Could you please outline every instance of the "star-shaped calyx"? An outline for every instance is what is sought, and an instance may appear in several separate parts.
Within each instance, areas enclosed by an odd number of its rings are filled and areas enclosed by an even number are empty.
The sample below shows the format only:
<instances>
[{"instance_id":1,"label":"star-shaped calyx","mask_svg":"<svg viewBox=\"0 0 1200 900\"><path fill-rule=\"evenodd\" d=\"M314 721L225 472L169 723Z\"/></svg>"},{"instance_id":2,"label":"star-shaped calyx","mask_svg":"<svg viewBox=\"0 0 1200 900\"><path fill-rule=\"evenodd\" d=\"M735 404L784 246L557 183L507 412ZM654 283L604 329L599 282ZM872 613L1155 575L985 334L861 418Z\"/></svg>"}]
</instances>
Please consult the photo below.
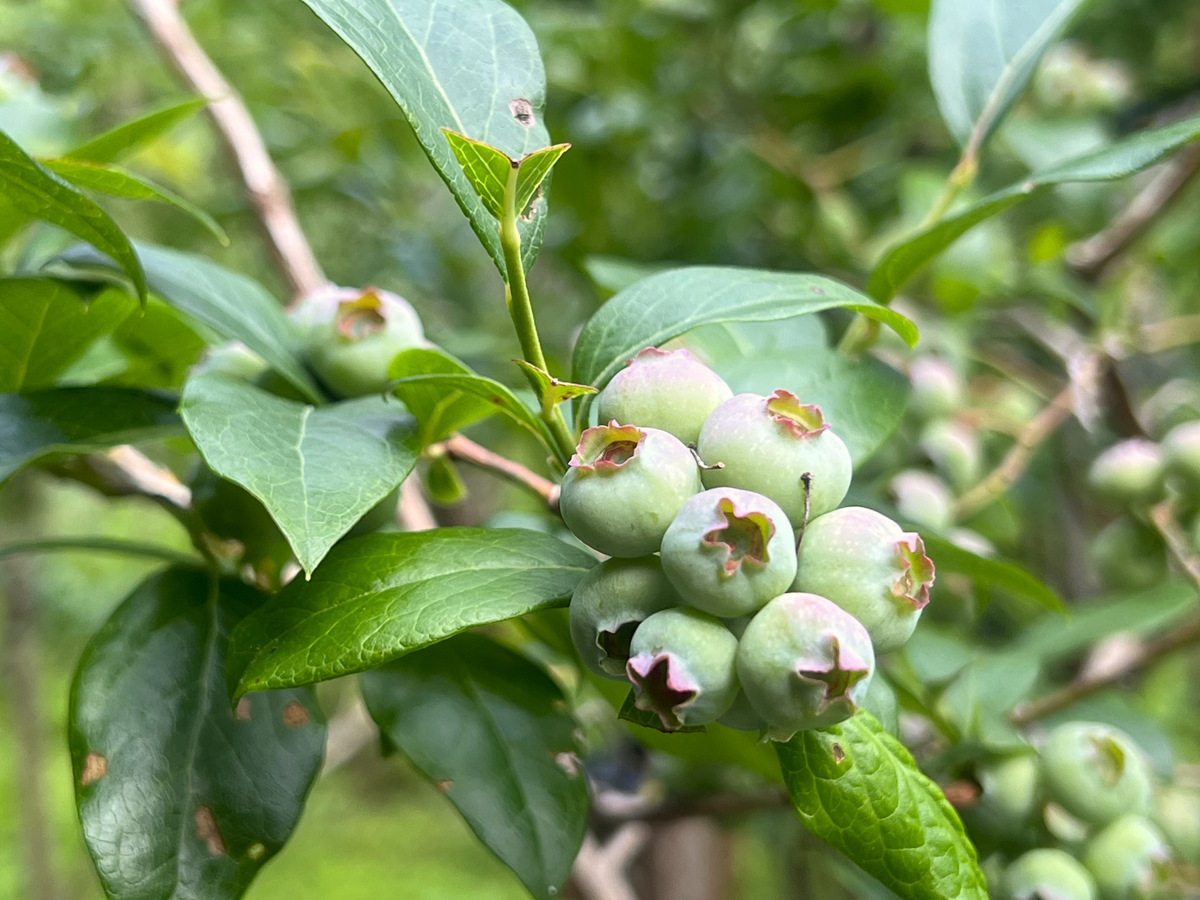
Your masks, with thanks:
<instances>
[{"instance_id":1,"label":"star-shaped calyx","mask_svg":"<svg viewBox=\"0 0 1200 900\"><path fill-rule=\"evenodd\" d=\"M620 624L611 630L599 630L597 634L596 643L599 649L603 652L606 659L619 661L623 663L630 657L630 646L634 633L640 622L636 621L629 621Z\"/></svg>"},{"instance_id":2,"label":"star-shaped calyx","mask_svg":"<svg viewBox=\"0 0 1200 900\"><path fill-rule=\"evenodd\" d=\"M664 652L656 655L642 654L629 659L626 668L627 674L635 689L635 706L639 709L654 712L667 730L675 730L683 726L677 711L696 697L698 688L673 654Z\"/></svg>"},{"instance_id":3,"label":"star-shaped calyx","mask_svg":"<svg viewBox=\"0 0 1200 900\"><path fill-rule=\"evenodd\" d=\"M768 415L791 435L802 439L814 437L829 429L829 425L825 421L820 407L812 404L803 404L795 394L782 389L777 389L766 400L766 410Z\"/></svg>"},{"instance_id":4,"label":"star-shaped calyx","mask_svg":"<svg viewBox=\"0 0 1200 900\"><path fill-rule=\"evenodd\" d=\"M796 673L802 681L815 685L824 685L824 692L816 710L819 715L835 703L842 702L849 703L853 709L856 705L849 695L850 690L870 673L870 665L853 651L843 647L836 636L830 635L829 640L829 662L824 665L816 665L803 662L796 668Z\"/></svg>"},{"instance_id":5,"label":"star-shaped calyx","mask_svg":"<svg viewBox=\"0 0 1200 900\"><path fill-rule=\"evenodd\" d=\"M724 555L723 570L725 575L731 577L739 571L744 563L754 568L766 566L769 562L768 544L776 532L776 526L769 516L763 512L753 511L741 512L732 498L722 497L718 502L714 517L715 525L703 534L702 543L704 547Z\"/></svg>"},{"instance_id":6,"label":"star-shaped calyx","mask_svg":"<svg viewBox=\"0 0 1200 900\"><path fill-rule=\"evenodd\" d=\"M387 323L382 311L383 302L374 288L366 288L358 298L338 303L336 318L336 327L339 334L349 341L356 341L385 329Z\"/></svg>"},{"instance_id":7,"label":"star-shaped calyx","mask_svg":"<svg viewBox=\"0 0 1200 900\"><path fill-rule=\"evenodd\" d=\"M571 467L582 471L593 472L615 471L633 459L645 437L645 432L635 426L620 426L615 420L606 425L602 425L587 429L582 434L575 453L569 461Z\"/></svg>"},{"instance_id":8,"label":"star-shaped calyx","mask_svg":"<svg viewBox=\"0 0 1200 900\"><path fill-rule=\"evenodd\" d=\"M892 594L897 600L905 602L917 610L923 609L929 602L930 591L935 578L935 567L933 561L926 555L924 543L916 532L905 533L896 543L897 555L898 576L892 587Z\"/></svg>"}]
</instances>

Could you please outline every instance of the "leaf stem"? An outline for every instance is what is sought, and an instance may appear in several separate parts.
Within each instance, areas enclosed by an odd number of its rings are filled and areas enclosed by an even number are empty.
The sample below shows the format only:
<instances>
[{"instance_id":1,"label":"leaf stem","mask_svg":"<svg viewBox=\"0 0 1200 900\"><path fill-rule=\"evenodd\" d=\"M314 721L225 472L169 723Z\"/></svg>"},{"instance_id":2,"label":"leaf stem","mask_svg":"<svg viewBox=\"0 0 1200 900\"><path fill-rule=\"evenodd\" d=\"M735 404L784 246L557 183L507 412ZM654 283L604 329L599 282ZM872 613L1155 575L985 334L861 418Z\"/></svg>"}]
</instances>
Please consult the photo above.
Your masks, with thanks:
<instances>
[{"instance_id":1,"label":"leaf stem","mask_svg":"<svg viewBox=\"0 0 1200 900\"><path fill-rule=\"evenodd\" d=\"M974 181L978 173L978 164L976 152L970 144L949 176L940 194L919 228L924 230L941 220L961 191L970 186Z\"/></svg>"},{"instance_id":2,"label":"leaf stem","mask_svg":"<svg viewBox=\"0 0 1200 900\"><path fill-rule=\"evenodd\" d=\"M500 222L500 236L506 271L506 301L525 360L543 371L549 371L540 341L532 308L521 251L521 237L517 226L518 212L515 199L518 169L514 164L505 187L504 204L505 213ZM529 379L543 407L542 415L553 435L562 462L574 452L575 441L558 405L545 403L541 386L530 374Z\"/></svg>"}]
</instances>

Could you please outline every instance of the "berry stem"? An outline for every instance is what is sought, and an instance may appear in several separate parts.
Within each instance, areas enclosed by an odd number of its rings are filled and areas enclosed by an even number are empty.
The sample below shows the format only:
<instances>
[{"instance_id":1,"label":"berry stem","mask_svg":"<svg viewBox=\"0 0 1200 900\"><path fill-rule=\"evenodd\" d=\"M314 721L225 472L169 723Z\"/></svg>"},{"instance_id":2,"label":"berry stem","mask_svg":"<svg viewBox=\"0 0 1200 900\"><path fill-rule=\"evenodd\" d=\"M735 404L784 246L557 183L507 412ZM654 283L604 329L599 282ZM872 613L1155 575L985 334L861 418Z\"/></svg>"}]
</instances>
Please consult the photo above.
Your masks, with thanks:
<instances>
[{"instance_id":1,"label":"berry stem","mask_svg":"<svg viewBox=\"0 0 1200 900\"><path fill-rule=\"evenodd\" d=\"M518 212L515 199L519 165L514 163L505 187L504 214L500 223L500 235L506 270L506 302L526 361L544 372L548 372L546 360L542 349L530 298L521 251L521 237L517 226ZM542 418L546 421L554 438L560 463L565 463L574 449L575 441L558 405L545 402L541 386L533 375L526 374L543 408Z\"/></svg>"}]
</instances>

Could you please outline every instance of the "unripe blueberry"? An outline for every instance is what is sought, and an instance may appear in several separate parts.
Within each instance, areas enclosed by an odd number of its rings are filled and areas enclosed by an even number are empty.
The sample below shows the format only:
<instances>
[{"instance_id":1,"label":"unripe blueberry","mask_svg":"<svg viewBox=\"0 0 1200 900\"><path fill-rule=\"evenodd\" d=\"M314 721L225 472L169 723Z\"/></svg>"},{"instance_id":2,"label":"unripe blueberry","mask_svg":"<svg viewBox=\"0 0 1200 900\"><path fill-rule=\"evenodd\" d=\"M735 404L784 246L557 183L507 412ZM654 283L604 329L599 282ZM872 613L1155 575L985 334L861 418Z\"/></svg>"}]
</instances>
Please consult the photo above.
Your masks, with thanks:
<instances>
[{"instance_id":1,"label":"unripe blueberry","mask_svg":"<svg viewBox=\"0 0 1200 900\"><path fill-rule=\"evenodd\" d=\"M870 634L876 652L884 653L901 647L911 635L928 600L935 573L933 562L925 555L923 542L916 532L904 532L895 522L876 512L862 507L844 507L814 519L804 533L798 555L798 566L793 589L822 596L836 604L858 620Z\"/></svg>"},{"instance_id":2,"label":"unripe blueberry","mask_svg":"<svg viewBox=\"0 0 1200 900\"><path fill-rule=\"evenodd\" d=\"M616 680L625 680L632 637L638 626L653 613L678 605L681 601L667 580L657 557L648 556L635 559L611 558L594 567L577 585L570 602L569 619L572 640L583 662L596 674Z\"/></svg>"},{"instance_id":3,"label":"unripe blueberry","mask_svg":"<svg viewBox=\"0 0 1200 900\"><path fill-rule=\"evenodd\" d=\"M751 620L737 647L738 678L751 705L768 724L768 735L772 740L787 741L798 731L835 724L851 717L864 702L874 670L875 659L870 637L859 621L824 597L806 593L786 593L772 600Z\"/></svg>"},{"instance_id":4,"label":"unripe blueberry","mask_svg":"<svg viewBox=\"0 0 1200 900\"><path fill-rule=\"evenodd\" d=\"M1168 470L1182 478L1193 491L1200 488L1200 421L1191 421L1177 426L1168 433L1162 442L1161 448Z\"/></svg>"},{"instance_id":5,"label":"unripe blueberry","mask_svg":"<svg viewBox=\"0 0 1200 900\"><path fill-rule=\"evenodd\" d=\"M1155 799L1153 821L1162 831L1180 859L1192 865L1200 865L1200 794L1192 790L1173 787L1162 791Z\"/></svg>"},{"instance_id":6,"label":"unripe blueberry","mask_svg":"<svg viewBox=\"0 0 1200 900\"><path fill-rule=\"evenodd\" d=\"M706 464L721 466L704 470L702 477L706 487L735 487L765 495L778 504L795 527L803 523L805 514L805 475L809 484L809 515L814 517L837 507L847 492L852 474L852 460L844 443L831 431L818 406L802 404L794 394L780 389L768 397L752 394L739 394L721 404L703 424L697 450Z\"/></svg>"},{"instance_id":7,"label":"unripe blueberry","mask_svg":"<svg viewBox=\"0 0 1200 900\"><path fill-rule=\"evenodd\" d=\"M1163 493L1166 469L1160 447L1148 440L1135 438L1120 442L1108 448L1095 459L1088 473L1089 484L1098 497L1115 504L1134 504L1152 502L1158 499Z\"/></svg>"},{"instance_id":8,"label":"unripe blueberry","mask_svg":"<svg viewBox=\"0 0 1200 900\"><path fill-rule=\"evenodd\" d=\"M1168 569L1166 546L1160 535L1153 528L1124 515L1103 528L1094 538L1088 554L1105 591L1143 589L1158 583L1166 576Z\"/></svg>"},{"instance_id":9,"label":"unripe blueberry","mask_svg":"<svg viewBox=\"0 0 1200 900\"><path fill-rule=\"evenodd\" d=\"M1039 759L1033 754L1022 754L1004 760L979 771L979 779L983 793L983 801L1000 822L1009 827L1016 827L1032 820L1039 800Z\"/></svg>"},{"instance_id":10,"label":"unripe blueberry","mask_svg":"<svg viewBox=\"0 0 1200 900\"><path fill-rule=\"evenodd\" d=\"M1145 814L1149 808L1151 781L1149 766L1140 749L1123 731L1104 724L1083 722L1068 722L1057 727L1049 734L1041 753L1041 776L1048 795L1068 812L1087 823L1103 825L1125 814Z\"/></svg>"},{"instance_id":11,"label":"unripe blueberry","mask_svg":"<svg viewBox=\"0 0 1200 900\"><path fill-rule=\"evenodd\" d=\"M703 423L717 406L732 396L731 390L719 376L684 349L669 351L648 347L629 360L627 367L616 374L596 398L599 420L657 428L673 435L685 443L695 445Z\"/></svg>"},{"instance_id":12,"label":"unripe blueberry","mask_svg":"<svg viewBox=\"0 0 1200 900\"><path fill-rule=\"evenodd\" d=\"M686 603L712 615L730 619L757 611L769 600L788 590L796 571L794 530L778 505L760 494L731 488L717 488L693 496L684 504L663 537L661 553L664 572Z\"/></svg>"},{"instance_id":13,"label":"unripe blueberry","mask_svg":"<svg viewBox=\"0 0 1200 900\"><path fill-rule=\"evenodd\" d=\"M978 435L973 429L952 420L940 419L929 423L922 431L919 442L922 450L931 460L940 473L953 485L961 489L972 485L979 480L982 471L983 455Z\"/></svg>"},{"instance_id":14,"label":"unripe blueberry","mask_svg":"<svg viewBox=\"0 0 1200 900\"><path fill-rule=\"evenodd\" d=\"M1086 868L1070 855L1060 850L1041 848L1024 853L1006 869L1003 878L1003 897L1007 900L1095 900L1097 893L1095 881Z\"/></svg>"},{"instance_id":15,"label":"unripe blueberry","mask_svg":"<svg viewBox=\"0 0 1200 900\"><path fill-rule=\"evenodd\" d=\"M942 480L931 473L914 469L900 472L890 481L889 488L895 500L897 509L903 519L940 532L948 530L953 521L953 494Z\"/></svg>"},{"instance_id":16,"label":"unripe blueberry","mask_svg":"<svg viewBox=\"0 0 1200 900\"><path fill-rule=\"evenodd\" d=\"M634 687L636 708L657 713L665 729L704 725L715 721L730 709L739 690L734 663L739 642L721 621L695 609L680 607L653 613L635 630L626 667L627 674Z\"/></svg>"},{"instance_id":17,"label":"unripe blueberry","mask_svg":"<svg viewBox=\"0 0 1200 900\"><path fill-rule=\"evenodd\" d=\"M566 524L579 539L604 554L621 557L644 556L658 551L665 531L686 500L701 489L698 468L691 451L676 438L661 430L611 424L585 430L561 486L559 509Z\"/></svg>"},{"instance_id":18,"label":"unripe blueberry","mask_svg":"<svg viewBox=\"0 0 1200 900\"><path fill-rule=\"evenodd\" d=\"M963 403L964 391L961 378L950 363L940 357L926 356L914 360L910 367L910 377L912 385L910 407L923 418L933 418L953 414Z\"/></svg>"},{"instance_id":19,"label":"unripe blueberry","mask_svg":"<svg viewBox=\"0 0 1200 900\"><path fill-rule=\"evenodd\" d=\"M1159 830L1142 815L1125 815L1108 825L1091 839L1084 851L1083 861L1095 879L1102 900L1147 900L1158 895L1157 889L1164 879L1164 867L1170 856L1168 845Z\"/></svg>"},{"instance_id":20,"label":"unripe blueberry","mask_svg":"<svg viewBox=\"0 0 1200 900\"><path fill-rule=\"evenodd\" d=\"M401 351L426 344L423 329L417 313L407 301L394 294L373 288L358 290L330 286L307 296L292 314L307 350L312 368L324 383L339 397L349 398L384 392L389 383L388 371L391 361Z\"/></svg>"},{"instance_id":21,"label":"unripe blueberry","mask_svg":"<svg viewBox=\"0 0 1200 900\"><path fill-rule=\"evenodd\" d=\"M224 375L238 381L250 382L261 376L268 368L267 363L259 356L239 341L230 341L208 348L203 358L194 368L193 375Z\"/></svg>"}]
</instances>

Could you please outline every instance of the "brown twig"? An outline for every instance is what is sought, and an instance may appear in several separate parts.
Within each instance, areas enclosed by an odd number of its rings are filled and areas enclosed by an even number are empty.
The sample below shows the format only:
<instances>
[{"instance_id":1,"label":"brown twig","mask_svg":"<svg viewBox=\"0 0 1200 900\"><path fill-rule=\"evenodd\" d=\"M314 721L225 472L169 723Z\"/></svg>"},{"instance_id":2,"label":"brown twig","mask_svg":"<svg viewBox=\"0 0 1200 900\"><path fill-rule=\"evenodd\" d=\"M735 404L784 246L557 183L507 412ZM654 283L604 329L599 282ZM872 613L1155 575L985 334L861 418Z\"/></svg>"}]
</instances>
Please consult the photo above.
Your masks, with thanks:
<instances>
[{"instance_id":1,"label":"brown twig","mask_svg":"<svg viewBox=\"0 0 1200 900\"><path fill-rule=\"evenodd\" d=\"M1065 687L1018 707L1009 718L1014 724L1022 727L1067 707L1084 698L1123 679L1150 664L1181 648L1200 641L1200 617L1193 617L1172 630L1144 643L1124 659L1121 664L1091 675L1079 677ZM1200 590L1200 560L1192 550L1187 537L1180 526L1170 502L1166 501L1150 509L1150 520L1165 542L1171 555L1195 586Z\"/></svg>"},{"instance_id":2,"label":"brown twig","mask_svg":"<svg viewBox=\"0 0 1200 900\"><path fill-rule=\"evenodd\" d=\"M1069 384L1021 430L1014 445L1003 460L993 471L956 501L955 514L957 519L965 519L985 508L1010 488L1026 470L1036 450L1071 415L1074 389Z\"/></svg>"},{"instance_id":3,"label":"brown twig","mask_svg":"<svg viewBox=\"0 0 1200 900\"><path fill-rule=\"evenodd\" d=\"M486 470L491 471L512 482L530 490L542 498L551 510L557 509L559 490L559 486L522 465L497 454L461 435L454 435L446 441L431 448L431 452L436 453L440 451L447 453L454 458Z\"/></svg>"},{"instance_id":4,"label":"brown twig","mask_svg":"<svg viewBox=\"0 0 1200 900\"><path fill-rule=\"evenodd\" d=\"M1180 152L1111 222L1105 229L1092 237L1069 248L1067 255L1068 265L1081 277L1090 282L1097 281L1112 261L1132 245L1159 216L1164 213L1200 171L1200 145L1195 145Z\"/></svg>"},{"instance_id":5,"label":"brown twig","mask_svg":"<svg viewBox=\"0 0 1200 900\"><path fill-rule=\"evenodd\" d=\"M607 791L597 791L592 813L595 819L606 825L633 821L650 822L664 822L700 816L722 817L790 807L790 800L786 791L780 788L751 792L730 791L708 795L673 799L663 802L651 801L637 795L628 795Z\"/></svg>"},{"instance_id":6,"label":"brown twig","mask_svg":"<svg viewBox=\"0 0 1200 900\"><path fill-rule=\"evenodd\" d=\"M327 283L314 254L300 226L287 184L271 159L261 136L241 98L227 81L195 39L174 0L128 0L144 22L160 51L190 88L209 100L208 111L223 143L236 168L246 194L262 227L269 247L295 298L300 298Z\"/></svg>"}]
</instances>

